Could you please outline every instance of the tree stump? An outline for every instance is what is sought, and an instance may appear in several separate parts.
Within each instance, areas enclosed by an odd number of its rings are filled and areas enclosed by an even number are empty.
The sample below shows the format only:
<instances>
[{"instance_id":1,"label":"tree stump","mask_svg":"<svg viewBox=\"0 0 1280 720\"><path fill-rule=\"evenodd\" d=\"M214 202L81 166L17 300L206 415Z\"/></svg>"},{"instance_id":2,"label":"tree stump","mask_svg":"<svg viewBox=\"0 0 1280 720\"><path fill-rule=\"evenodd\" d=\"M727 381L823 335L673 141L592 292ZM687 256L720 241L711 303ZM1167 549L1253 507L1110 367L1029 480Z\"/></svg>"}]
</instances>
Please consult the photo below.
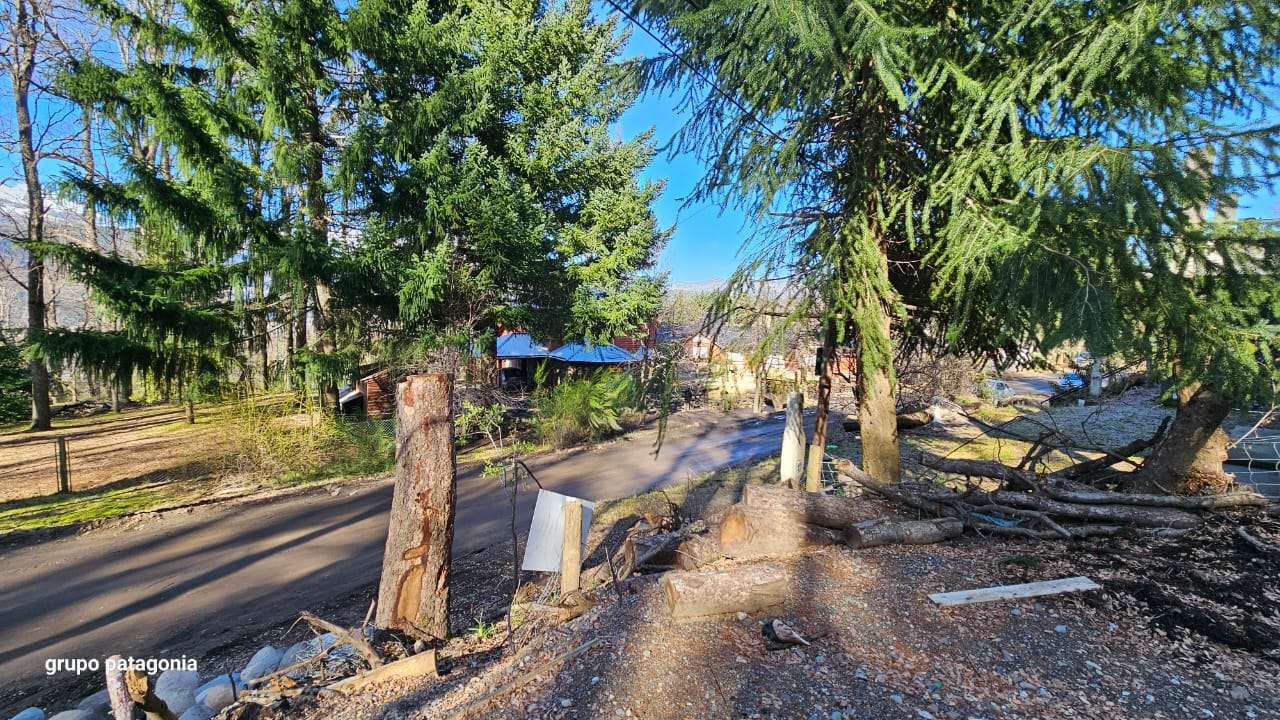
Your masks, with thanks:
<instances>
[{"instance_id":1,"label":"tree stump","mask_svg":"<svg viewBox=\"0 0 1280 720\"><path fill-rule=\"evenodd\" d=\"M783 433L780 464L780 480L784 486L800 489L805 468L806 438L803 423L803 410L804 398L802 393L794 392L787 396L786 420Z\"/></svg>"},{"instance_id":2,"label":"tree stump","mask_svg":"<svg viewBox=\"0 0 1280 720\"><path fill-rule=\"evenodd\" d=\"M848 526L873 518L869 516L865 505L859 499L798 492L784 487L763 485L748 485L743 492L743 503L750 508L781 511L799 516L807 523L843 531Z\"/></svg>"},{"instance_id":3,"label":"tree stump","mask_svg":"<svg viewBox=\"0 0 1280 720\"><path fill-rule=\"evenodd\" d=\"M664 574L661 584L672 618L681 619L713 616L739 612L757 612L782 603L787 599L789 583L784 570L776 565L763 564L737 567L721 572L692 572L674 571Z\"/></svg>"},{"instance_id":4,"label":"tree stump","mask_svg":"<svg viewBox=\"0 0 1280 720\"><path fill-rule=\"evenodd\" d=\"M725 556L736 558L748 558L791 553L806 547L836 544L844 541L842 533L822 527L805 523L801 514L770 509L753 508L739 504L732 507L725 516L720 526L719 547Z\"/></svg>"},{"instance_id":5,"label":"tree stump","mask_svg":"<svg viewBox=\"0 0 1280 720\"><path fill-rule=\"evenodd\" d=\"M849 526L846 532L846 541L850 548L865 548L893 544L928 544L938 542L961 535L963 531L963 522L955 518L941 518L930 520L908 521L878 520L865 522Z\"/></svg>"},{"instance_id":6,"label":"tree stump","mask_svg":"<svg viewBox=\"0 0 1280 720\"><path fill-rule=\"evenodd\" d=\"M708 533L703 535L695 535L681 542L675 549L675 565L682 570L693 570L716 561L724 557L720 549L717 534Z\"/></svg>"},{"instance_id":7,"label":"tree stump","mask_svg":"<svg viewBox=\"0 0 1280 720\"><path fill-rule=\"evenodd\" d=\"M455 514L456 482L453 450L452 377L444 373L410 376L397 387L396 478L377 606L377 624L382 627L399 629L414 637L443 640L448 634L449 578Z\"/></svg>"}]
</instances>

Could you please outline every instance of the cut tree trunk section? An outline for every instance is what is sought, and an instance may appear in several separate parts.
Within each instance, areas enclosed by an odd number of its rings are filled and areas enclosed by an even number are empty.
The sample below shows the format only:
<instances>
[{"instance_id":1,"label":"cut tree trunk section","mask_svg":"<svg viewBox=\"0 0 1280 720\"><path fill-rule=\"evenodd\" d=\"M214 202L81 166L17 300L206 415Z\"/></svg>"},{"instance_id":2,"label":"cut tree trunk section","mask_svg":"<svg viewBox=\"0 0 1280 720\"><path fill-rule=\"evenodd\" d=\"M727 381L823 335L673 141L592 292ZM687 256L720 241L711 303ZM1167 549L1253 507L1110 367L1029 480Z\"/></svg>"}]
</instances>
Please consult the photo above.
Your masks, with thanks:
<instances>
[{"instance_id":1,"label":"cut tree trunk section","mask_svg":"<svg viewBox=\"0 0 1280 720\"><path fill-rule=\"evenodd\" d=\"M848 526L871 519L864 505L856 499L801 492L778 486L749 485L743 490L743 503L749 508L789 513L803 519L806 523L843 531Z\"/></svg>"},{"instance_id":2,"label":"cut tree trunk section","mask_svg":"<svg viewBox=\"0 0 1280 720\"><path fill-rule=\"evenodd\" d=\"M452 378L446 373L410 376L397 387L396 477L377 605L377 625L386 628L396 628L418 638L442 640L448 636L449 578L455 514L456 482L453 449Z\"/></svg>"},{"instance_id":3,"label":"cut tree trunk section","mask_svg":"<svg viewBox=\"0 0 1280 720\"><path fill-rule=\"evenodd\" d=\"M1220 426L1231 409L1230 401L1210 388L1195 385L1179 391L1179 404L1172 424L1135 478L1138 489L1155 490L1178 495L1202 494L1221 492L1231 485L1232 477L1224 472L1222 465L1227 458L1228 437Z\"/></svg>"},{"instance_id":4,"label":"cut tree trunk section","mask_svg":"<svg viewBox=\"0 0 1280 720\"><path fill-rule=\"evenodd\" d=\"M955 518L940 518L932 520L906 521L884 520L870 521L849 526L846 532L846 541L850 548L859 549L894 544L929 544L960 536L964 528L963 522Z\"/></svg>"},{"instance_id":5,"label":"cut tree trunk section","mask_svg":"<svg viewBox=\"0 0 1280 720\"><path fill-rule=\"evenodd\" d=\"M713 616L739 612L751 613L761 611L782 603L787 599L789 582L785 572L781 567L769 564L736 567L722 572L690 572L674 571L664 574L661 584L672 618L682 619Z\"/></svg>"},{"instance_id":6,"label":"cut tree trunk section","mask_svg":"<svg viewBox=\"0 0 1280 720\"><path fill-rule=\"evenodd\" d=\"M738 505L731 507L720 524L719 549L725 556L733 558L752 558L791 553L806 547L838 544L844 540L840 532L804 522L803 515L791 512Z\"/></svg>"}]
</instances>

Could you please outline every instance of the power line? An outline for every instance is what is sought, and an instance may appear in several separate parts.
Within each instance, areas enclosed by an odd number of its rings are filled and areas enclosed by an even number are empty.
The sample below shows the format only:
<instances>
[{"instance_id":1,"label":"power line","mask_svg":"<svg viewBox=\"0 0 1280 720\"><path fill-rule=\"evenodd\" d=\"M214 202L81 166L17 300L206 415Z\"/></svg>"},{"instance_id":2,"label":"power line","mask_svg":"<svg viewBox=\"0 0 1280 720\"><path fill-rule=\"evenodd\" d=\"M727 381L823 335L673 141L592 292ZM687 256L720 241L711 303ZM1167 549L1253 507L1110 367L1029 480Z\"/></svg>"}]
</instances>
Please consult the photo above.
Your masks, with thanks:
<instances>
[{"instance_id":1,"label":"power line","mask_svg":"<svg viewBox=\"0 0 1280 720\"><path fill-rule=\"evenodd\" d=\"M702 81L735 106L744 114L753 120L759 127L779 141L785 143L785 139L760 119L736 98L723 89L719 85L672 48L660 37L643 24L632 14L619 5L616 0L604 0L612 7L661 46L668 53L674 57L696 77Z\"/></svg>"}]
</instances>

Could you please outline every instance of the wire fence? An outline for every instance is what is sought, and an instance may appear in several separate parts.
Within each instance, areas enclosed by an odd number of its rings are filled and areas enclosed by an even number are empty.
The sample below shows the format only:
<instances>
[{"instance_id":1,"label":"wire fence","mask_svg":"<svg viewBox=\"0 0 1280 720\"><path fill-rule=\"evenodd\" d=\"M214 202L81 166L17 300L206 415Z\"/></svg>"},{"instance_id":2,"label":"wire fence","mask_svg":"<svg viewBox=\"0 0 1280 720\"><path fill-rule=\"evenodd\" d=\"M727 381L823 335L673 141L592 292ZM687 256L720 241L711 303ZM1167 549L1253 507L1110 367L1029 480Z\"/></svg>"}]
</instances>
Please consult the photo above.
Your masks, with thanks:
<instances>
[{"instance_id":1,"label":"wire fence","mask_svg":"<svg viewBox=\"0 0 1280 720\"><path fill-rule=\"evenodd\" d=\"M1225 468L1240 482L1254 486L1259 492L1272 497L1280 497L1280 436L1259 438L1250 438L1239 441L1228 450L1228 459Z\"/></svg>"}]
</instances>

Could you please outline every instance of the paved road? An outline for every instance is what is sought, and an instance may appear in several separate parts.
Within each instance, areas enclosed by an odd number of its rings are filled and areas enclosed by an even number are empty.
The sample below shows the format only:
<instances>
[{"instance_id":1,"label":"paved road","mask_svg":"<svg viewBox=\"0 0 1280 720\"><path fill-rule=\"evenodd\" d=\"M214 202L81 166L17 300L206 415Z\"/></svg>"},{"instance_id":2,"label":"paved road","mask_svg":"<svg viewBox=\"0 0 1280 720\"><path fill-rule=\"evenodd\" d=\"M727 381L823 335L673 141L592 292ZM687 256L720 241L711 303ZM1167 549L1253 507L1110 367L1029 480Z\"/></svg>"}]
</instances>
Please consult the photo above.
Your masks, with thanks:
<instances>
[{"instance_id":1,"label":"paved road","mask_svg":"<svg viewBox=\"0 0 1280 720\"><path fill-rule=\"evenodd\" d=\"M134 529L108 529L47 543L0 552L0 712L2 718L22 707L17 700L41 685L47 658L102 658L113 653L163 657L198 656L209 649L276 624L294 615L298 609L345 596L377 580L385 536L392 485L384 481L334 496L324 492L259 504L245 504L168 517ZM726 465L737 464L777 452L782 420L688 413L673 421L658 458L651 456L653 433L645 432L593 449L572 450L536 458L529 463L545 488L589 499L609 499L639 493ZM504 492L472 468L460 474L455 554L487 546L508 536L509 508ZM531 518L534 493L524 493L519 511L522 526Z\"/></svg>"}]
</instances>

